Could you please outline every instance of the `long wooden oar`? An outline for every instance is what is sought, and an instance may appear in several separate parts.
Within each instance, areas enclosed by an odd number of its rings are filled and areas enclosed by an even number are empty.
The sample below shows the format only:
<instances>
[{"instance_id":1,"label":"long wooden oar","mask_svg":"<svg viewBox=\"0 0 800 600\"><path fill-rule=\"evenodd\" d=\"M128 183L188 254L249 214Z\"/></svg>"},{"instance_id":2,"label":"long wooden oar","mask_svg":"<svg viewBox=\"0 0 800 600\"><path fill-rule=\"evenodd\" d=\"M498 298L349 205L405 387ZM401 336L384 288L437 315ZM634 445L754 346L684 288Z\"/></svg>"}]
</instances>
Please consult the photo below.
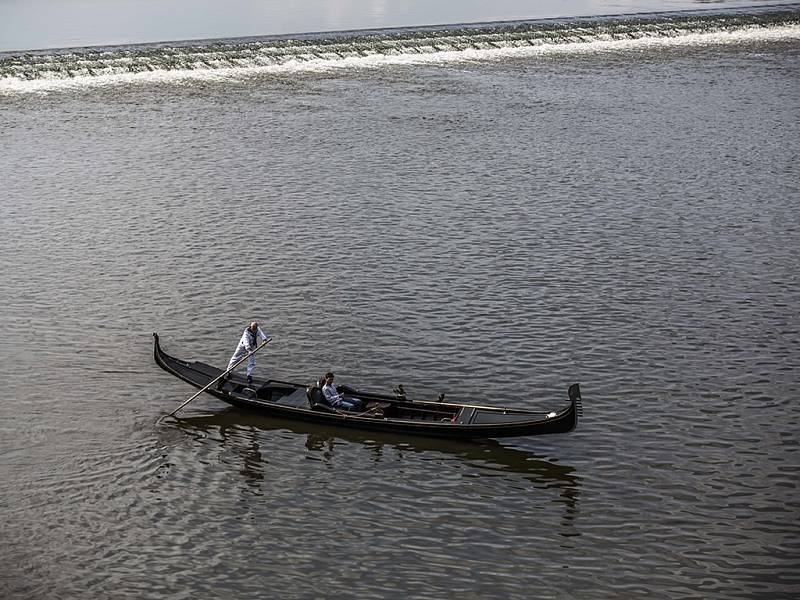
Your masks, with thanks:
<instances>
[{"instance_id":1,"label":"long wooden oar","mask_svg":"<svg viewBox=\"0 0 800 600\"><path fill-rule=\"evenodd\" d=\"M157 423L158 423L166 417L173 416L180 410L189 403L212 386L214 384L227 375L241 363L253 355L271 341L271 338L266 340L259 346L247 354L219 376L214 379L207 385L170 413L161 417Z\"/></svg>"}]
</instances>

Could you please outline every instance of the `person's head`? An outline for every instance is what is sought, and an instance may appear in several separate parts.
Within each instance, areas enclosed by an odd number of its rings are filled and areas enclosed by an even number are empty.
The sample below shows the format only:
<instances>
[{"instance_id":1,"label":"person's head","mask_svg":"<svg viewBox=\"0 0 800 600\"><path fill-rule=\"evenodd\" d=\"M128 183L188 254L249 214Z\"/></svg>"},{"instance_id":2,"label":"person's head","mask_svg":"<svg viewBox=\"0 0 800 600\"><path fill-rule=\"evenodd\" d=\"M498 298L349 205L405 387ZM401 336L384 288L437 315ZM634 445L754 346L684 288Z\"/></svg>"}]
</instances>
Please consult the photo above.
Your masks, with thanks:
<instances>
[{"instance_id":1,"label":"person's head","mask_svg":"<svg viewBox=\"0 0 800 600\"><path fill-rule=\"evenodd\" d=\"M251 331L255 333L258 329L258 323L255 321L254 321L250 323L249 328Z\"/></svg>"},{"instance_id":2,"label":"person's head","mask_svg":"<svg viewBox=\"0 0 800 600\"><path fill-rule=\"evenodd\" d=\"M324 377L325 382L329 384L333 382L334 378L334 374L331 372L327 372Z\"/></svg>"}]
</instances>

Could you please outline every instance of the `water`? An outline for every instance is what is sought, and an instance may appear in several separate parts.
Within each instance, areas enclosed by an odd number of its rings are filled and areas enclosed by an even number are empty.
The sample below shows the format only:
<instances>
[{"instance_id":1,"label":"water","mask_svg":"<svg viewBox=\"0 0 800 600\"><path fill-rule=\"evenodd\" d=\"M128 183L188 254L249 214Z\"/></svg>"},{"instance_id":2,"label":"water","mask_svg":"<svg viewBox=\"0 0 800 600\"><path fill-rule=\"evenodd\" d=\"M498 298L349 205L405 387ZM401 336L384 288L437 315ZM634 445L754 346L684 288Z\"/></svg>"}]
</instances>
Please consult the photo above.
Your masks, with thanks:
<instances>
[{"instance_id":1,"label":"water","mask_svg":"<svg viewBox=\"0 0 800 600\"><path fill-rule=\"evenodd\" d=\"M207 597L514 598L545 597L792 598L798 589L798 338L798 65L797 10L779 13L734 12L730 24L697 20L694 14L621 21L634 33L620 40L579 19L565 25L587 29L584 40L554 41L559 22L542 44L458 49L486 32L434 30L448 46L423 53L410 51L416 32L379 33L371 47L401 39L399 59L329 56L323 64L248 65L243 72L213 65L179 78L165 64L172 49L138 48L151 71L64 75L39 67L42 54L0 62L0 123L2 360L8 391L0 409L1 596L11 598ZM201 397L184 409L181 422L154 423L194 392L151 361L152 331L172 354L225 364L245 323L256 317L276 339L257 360L259 373L309 382L331 368L339 380L381 390L402 382L410 394L548 409L565 405L567 384L581 382L585 416L571 435L468 444L343 431L268 419ZM281 40L227 41L222 53L283 47ZM531 24L488 26L506 41Z\"/></svg>"},{"instance_id":2,"label":"water","mask_svg":"<svg viewBox=\"0 0 800 600\"><path fill-rule=\"evenodd\" d=\"M583 53L615 49L686 45L795 39L800 22L795 4L759 10L698 11L678 13L653 13L628 17L615 16L557 19L405 29L295 35L110 47L77 48L52 51L0 53L0 93L35 92L68 87L94 87L108 84L170 82L196 79L215 80L259 74L288 74L397 64L448 63L491 58Z\"/></svg>"},{"instance_id":3,"label":"water","mask_svg":"<svg viewBox=\"0 0 800 600\"><path fill-rule=\"evenodd\" d=\"M535 4L525 0L496 0L490 3L458 0L438 0L434 3L423 0L295 0L290 3L280 0L229 0L223 3L212 0L163 0L159 2L143 2L139 0L110 0L102 3L89 0L28 0L21 2L7 0L0 3L0 51L18 51L39 49L127 44L176 40L193 40L354 30L381 29L395 27L507 21L526 19L596 15L710 8L707 0L539 0ZM723 4L726 9L751 5L781 5L774 0L716 0L711 7Z\"/></svg>"}]
</instances>

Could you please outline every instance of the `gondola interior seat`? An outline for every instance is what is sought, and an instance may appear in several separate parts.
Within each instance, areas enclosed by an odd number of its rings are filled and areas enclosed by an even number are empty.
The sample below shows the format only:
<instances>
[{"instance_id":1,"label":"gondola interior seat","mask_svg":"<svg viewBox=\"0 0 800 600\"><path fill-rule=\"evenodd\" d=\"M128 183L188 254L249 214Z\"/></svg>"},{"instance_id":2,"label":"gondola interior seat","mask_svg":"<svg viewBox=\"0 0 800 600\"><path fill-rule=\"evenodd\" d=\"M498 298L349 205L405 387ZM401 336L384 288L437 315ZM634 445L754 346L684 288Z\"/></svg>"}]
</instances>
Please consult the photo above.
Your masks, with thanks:
<instances>
[{"instance_id":1,"label":"gondola interior seat","mask_svg":"<svg viewBox=\"0 0 800 600\"><path fill-rule=\"evenodd\" d=\"M314 386L307 389L307 395L310 407L314 410L317 406L324 407L329 407L329 404L322 391L319 387Z\"/></svg>"},{"instance_id":2,"label":"gondola interior seat","mask_svg":"<svg viewBox=\"0 0 800 600\"><path fill-rule=\"evenodd\" d=\"M307 394L307 391L303 389L297 389L291 393L281 396L276 402L277 405L290 406L298 408L305 408L310 401Z\"/></svg>"}]
</instances>

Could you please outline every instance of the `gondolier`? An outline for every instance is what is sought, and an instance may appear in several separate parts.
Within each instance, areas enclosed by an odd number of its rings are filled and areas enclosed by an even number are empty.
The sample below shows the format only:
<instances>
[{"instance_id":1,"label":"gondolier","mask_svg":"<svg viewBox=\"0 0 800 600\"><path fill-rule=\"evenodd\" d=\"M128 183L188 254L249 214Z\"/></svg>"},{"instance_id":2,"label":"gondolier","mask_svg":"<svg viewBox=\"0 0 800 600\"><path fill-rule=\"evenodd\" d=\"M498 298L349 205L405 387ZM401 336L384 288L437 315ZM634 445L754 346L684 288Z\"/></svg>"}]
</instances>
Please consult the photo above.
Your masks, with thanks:
<instances>
[{"instance_id":1,"label":"gondolier","mask_svg":"<svg viewBox=\"0 0 800 600\"><path fill-rule=\"evenodd\" d=\"M258 338L264 341L268 339L267 335L263 332L256 321L253 321L244 331L235 351L228 364L227 370L232 369L234 365L258 347ZM251 355L247 362L247 378L248 384L252 384L254 370L256 364L254 355Z\"/></svg>"}]
</instances>

